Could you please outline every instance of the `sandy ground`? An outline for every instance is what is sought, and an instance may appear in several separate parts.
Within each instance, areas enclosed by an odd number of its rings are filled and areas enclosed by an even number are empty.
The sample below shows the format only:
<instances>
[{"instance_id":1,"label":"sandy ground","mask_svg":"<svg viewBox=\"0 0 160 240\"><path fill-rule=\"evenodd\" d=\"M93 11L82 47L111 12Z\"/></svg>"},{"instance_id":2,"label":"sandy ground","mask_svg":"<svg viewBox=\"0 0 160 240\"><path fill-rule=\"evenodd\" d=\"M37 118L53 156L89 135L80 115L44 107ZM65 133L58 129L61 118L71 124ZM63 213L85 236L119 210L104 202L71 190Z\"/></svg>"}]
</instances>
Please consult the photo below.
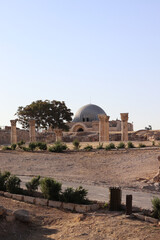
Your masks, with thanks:
<instances>
[{"instance_id":1,"label":"sandy ground","mask_svg":"<svg viewBox=\"0 0 160 240\"><path fill-rule=\"evenodd\" d=\"M157 158L160 153L160 149L146 150L148 149L127 149L129 150L108 151L102 150L90 152L70 152L58 154L56 153L18 152L19 151L6 152L0 152L0 167L1 171L7 170L14 174L19 175L24 175L29 176L38 175L52 177L60 181L76 182L81 184L100 185L109 186L118 185L124 188L126 187L141 188L145 185L146 180L151 180L158 170L158 163Z\"/></svg>"},{"instance_id":2,"label":"sandy ground","mask_svg":"<svg viewBox=\"0 0 160 240\"><path fill-rule=\"evenodd\" d=\"M62 181L76 182L81 184L100 185L108 186L119 185L126 188L131 187L139 189L146 185L148 180L152 179L157 172L158 168L158 163L157 158L160 153L160 149L143 150L137 149L132 149L128 150L108 151L103 150L88 152L70 152L59 154L55 153L21 152L16 151L8 152L0 151L0 167L1 171L7 170L16 175L37 175L53 177L57 180ZM125 215L119 213L101 212L100 217L94 214L90 215L77 214L55 209L45 207L41 207L23 203L13 200L0 197L0 204L9 209L17 209L24 208L30 211L33 216L34 220L30 226L18 223L10 223L0 220L0 239L8 240L21 239L35 240L40 239L53 239L74 240L78 239L98 240L105 239L109 240L134 239L146 239L150 240L155 239L160 239L160 228L151 224L125 218Z\"/></svg>"},{"instance_id":3,"label":"sandy ground","mask_svg":"<svg viewBox=\"0 0 160 240\"><path fill-rule=\"evenodd\" d=\"M17 222L13 223L8 223L4 221L0 220L0 239L7 240L17 240L21 239L26 240L67 240L79 240L83 239L88 240L151 240L156 240L160 239L160 227L147 223L136 220L126 218L124 214L120 212L109 212L105 210L90 214L85 215L81 214L68 212L52 208L37 206L20 202L13 200L0 197L0 201L3 206L9 209L24 209L29 210L33 218L33 223L28 225L21 223Z\"/></svg>"}]
</instances>

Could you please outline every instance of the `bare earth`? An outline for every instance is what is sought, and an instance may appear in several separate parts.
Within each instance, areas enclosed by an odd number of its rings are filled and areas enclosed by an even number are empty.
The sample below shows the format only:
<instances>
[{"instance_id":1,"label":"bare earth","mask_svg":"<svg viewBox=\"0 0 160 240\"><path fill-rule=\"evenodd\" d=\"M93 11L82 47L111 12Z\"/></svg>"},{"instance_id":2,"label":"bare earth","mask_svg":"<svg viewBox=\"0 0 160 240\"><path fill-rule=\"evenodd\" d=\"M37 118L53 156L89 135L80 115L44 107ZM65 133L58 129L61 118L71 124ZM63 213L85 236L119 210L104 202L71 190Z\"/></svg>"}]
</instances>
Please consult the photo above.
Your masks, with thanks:
<instances>
[{"instance_id":1,"label":"bare earth","mask_svg":"<svg viewBox=\"0 0 160 240\"><path fill-rule=\"evenodd\" d=\"M42 153L10 152L0 152L0 167L1 171L7 170L16 175L37 175L53 177L57 180L72 182L82 183L93 185L97 184L107 186L119 185L126 188L128 187L141 188L149 182L157 172L158 168L158 163L157 158L160 153L160 149L146 150L133 149L129 150L109 151L102 150L90 152L70 152L61 154L51 153ZM160 239L160 228L151 224L142 222L135 220L127 219L124 215L117 213L110 213L105 211L88 215L78 214L45 207L36 206L0 197L0 204L9 209L17 209L24 208L28 210L33 214L34 218L33 224L29 226L18 223L13 224L0 221L0 239L26 239L30 240L47 239L53 239L74 240L78 239L98 240L105 239L109 240L134 239Z\"/></svg>"}]
</instances>

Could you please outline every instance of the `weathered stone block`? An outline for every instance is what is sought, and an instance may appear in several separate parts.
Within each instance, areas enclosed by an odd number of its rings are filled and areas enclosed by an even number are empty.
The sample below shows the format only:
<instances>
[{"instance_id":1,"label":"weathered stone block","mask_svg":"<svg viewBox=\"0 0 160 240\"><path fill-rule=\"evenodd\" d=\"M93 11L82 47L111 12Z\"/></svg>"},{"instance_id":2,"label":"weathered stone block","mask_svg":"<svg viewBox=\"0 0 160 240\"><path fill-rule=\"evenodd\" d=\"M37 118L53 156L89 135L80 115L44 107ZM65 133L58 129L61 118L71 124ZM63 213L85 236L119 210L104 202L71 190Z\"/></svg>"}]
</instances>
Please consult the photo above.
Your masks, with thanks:
<instances>
[{"instance_id":1,"label":"weathered stone block","mask_svg":"<svg viewBox=\"0 0 160 240\"><path fill-rule=\"evenodd\" d=\"M12 194L12 198L16 200L23 201L24 200L24 196L22 195L16 194Z\"/></svg>"},{"instance_id":2,"label":"weathered stone block","mask_svg":"<svg viewBox=\"0 0 160 240\"><path fill-rule=\"evenodd\" d=\"M6 211L6 209L2 206L0 206L0 215L3 215Z\"/></svg>"},{"instance_id":3,"label":"weathered stone block","mask_svg":"<svg viewBox=\"0 0 160 240\"><path fill-rule=\"evenodd\" d=\"M27 223L26 222L28 223L32 221L32 218L29 212L29 211L22 209L18 209L20 210L16 210L14 213L15 219L19 220L19 221Z\"/></svg>"},{"instance_id":4,"label":"weathered stone block","mask_svg":"<svg viewBox=\"0 0 160 240\"><path fill-rule=\"evenodd\" d=\"M62 202L58 201L54 201L50 200L49 199L48 206L57 208L61 208L62 206Z\"/></svg>"},{"instance_id":5,"label":"weathered stone block","mask_svg":"<svg viewBox=\"0 0 160 240\"><path fill-rule=\"evenodd\" d=\"M91 206L90 204L90 209L91 211L95 211L95 210L99 209L99 204L92 204Z\"/></svg>"},{"instance_id":6,"label":"weathered stone block","mask_svg":"<svg viewBox=\"0 0 160 240\"><path fill-rule=\"evenodd\" d=\"M158 219L153 218L151 217L145 216L145 221L155 224L158 224Z\"/></svg>"},{"instance_id":7,"label":"weathered stone block","mask_svg":"<svg viewBox=\"0 0 160 240\"><path fill-rule=\"evenodd\" d=\"M75 208L75 204L73 203L65 203L63 202L62 206L65 210L66 209L73 211Z\"/></svg>"},{"instance_id":8,"label":"weathered stone block","mask_svg":"<svg viewBox=\"0 0 160 240\"><path fill-rule=\"evenodd\" d=\"M137 213L133 213L132 215L136 218L140 220L145 221L145 216L141 214Z\"/></svg>"},{"instance_id":9,"label":"weathered stone block","mask_svg":"<svg viewBox=\"0 0 160 240\"><path fill-rule=\"evenodd\" d=\"M28 196L24 196L24 202L30 203L34 204L35 202L35 198L33 197Z\"/></svg>"},{"instance_id":10,"label":"weathered stone block","mask_svg":"<svg viewBox=\"0 0 160 240\"><path fill-rule=\"evenodd\" d=\"M12 198L12 194L8 192L4 192L4 196L10 198Z\"/></svg>"},{"instance_id":11,"label":"weathered stone block","mask_svg":"<svg viewBox=\"0 0 160 240\"><path fill-rule=\"evenodd\" d=\"M6 220L7 222L11 222L15 221L15 216L13 215L8 215L10 216L6 215Z\"/></svg>"},{"instance_id":12,"label":"weathered stone block","mask_svg":"<svg viewBox=\"0 0 160 240\"><path fill-rule=\"evenodd\" d=\"M35 204L38 205L47 206L48 204L48 200L47 199L37 198L35 200Z\"/></svg>"},{"instance_id":13,"label":"weathered stone block","mask_svg":"<svg viewBox=\"0 0 160 240\"><path fill-rule=\"evenodd\" d=\"M0 191L0 196L3 196L4 195L4 191Z\"/></svg>"},{"instance_id":14,"label":"weathered stone block","mask_svg":"<svg viewBox=\"0 0 160 240\"><path fill-rule=\"evenodd\" d=\"M85 205L75 204L75 211L78 212L82 213L87 212L91 210L91 205Z\"/></svg>"}]
</instances>

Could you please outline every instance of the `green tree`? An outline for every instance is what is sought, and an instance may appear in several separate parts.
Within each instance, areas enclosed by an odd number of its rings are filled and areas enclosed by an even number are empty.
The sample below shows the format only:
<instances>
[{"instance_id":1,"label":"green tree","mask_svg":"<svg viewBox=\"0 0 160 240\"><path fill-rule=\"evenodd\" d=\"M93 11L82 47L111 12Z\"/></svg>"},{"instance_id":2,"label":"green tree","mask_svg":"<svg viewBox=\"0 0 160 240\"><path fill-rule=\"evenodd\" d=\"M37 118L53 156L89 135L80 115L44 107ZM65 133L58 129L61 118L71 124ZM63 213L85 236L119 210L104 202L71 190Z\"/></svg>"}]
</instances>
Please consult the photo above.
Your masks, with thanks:
<instances>
[{"instance_id":1,"label":"green tree","mask_svg":"<svg viewBox=\"0 0 160 240\"><path fill-rule=\"evenodd\" d=\"M29 120L31 119L35 119L36 123L36 128L39 129L41 128L46 129L50 127L53 129L56 128L60 128L64 130L68 130L68 125L67 127L66 122L70 122L72 120L72 116L73 114L70 109L68 109L63 101L62 102L53 100L51 101L47 100L43 101L42 100L38 100L36 101L31 103L31 104L24 107L20 106L17 111L15 115L19 116L18 117L18 121L22 126L25 130L29 127Z\"/></svg>"}]
</instances>

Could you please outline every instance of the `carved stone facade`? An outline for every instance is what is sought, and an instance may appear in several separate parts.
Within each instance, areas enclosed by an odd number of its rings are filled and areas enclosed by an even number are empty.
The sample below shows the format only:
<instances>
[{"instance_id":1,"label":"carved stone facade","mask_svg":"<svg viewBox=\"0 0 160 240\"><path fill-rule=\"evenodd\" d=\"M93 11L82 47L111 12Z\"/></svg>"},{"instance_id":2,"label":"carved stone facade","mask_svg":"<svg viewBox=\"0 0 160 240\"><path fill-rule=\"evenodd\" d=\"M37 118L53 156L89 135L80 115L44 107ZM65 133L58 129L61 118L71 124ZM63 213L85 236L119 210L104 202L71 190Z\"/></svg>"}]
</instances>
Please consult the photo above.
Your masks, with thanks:
<instances>
[{"instance_id":1,"label":"carved stone facade","mask_svg":"<svg viewBox=\"0 0 160 240\"><path fill-rule=\"evenodd\" d=\"M62 141L63 136L62 129L57 129L59 128L55 129L54 128L54 132L56 136L56 141Z\"/></svg>"},{"instance_id":2,"label":"carved stone facade","mask_svg":"<svg viewBox=\"0 0 160 240\"><path fill-rule=\"evenodd\" d=\"M122 124L121 129L121 140L124 141L128 141L128 113L121 113L121 126Z\"/></svg>"},{"instance_id":3,"label":"carved stone facade","mask_svg":"<svg viewBox=\"0 0 160 240\"><path fill-rule=\"evenodd\" d=\"M17 120L10 120L11 124L11 144L17 144L17 138L16 125Z\"/></svg>"},{"instance_id":4,"label":"carved stone facade","mask_svg":"<svg viewBox=\"0 0 160 240\"><path fill-rule=\"evenodd\" d=\"M29 126L30 126L29 130L30 142L36 142L36 137L35 124L35 120L34 119L30 119L29 122Z\"/></svg>"},{"instance_id":5,"label":"carved stone facade","mask_svg":"<svg viewBox=\"0 0 160 240\"><path fill-rule=\"evenodd\" d=\"M99 142L109 141L109 116L108 116L104 114L100 114L98 115L99 121Z\"/></svg>"}]
</instances>

